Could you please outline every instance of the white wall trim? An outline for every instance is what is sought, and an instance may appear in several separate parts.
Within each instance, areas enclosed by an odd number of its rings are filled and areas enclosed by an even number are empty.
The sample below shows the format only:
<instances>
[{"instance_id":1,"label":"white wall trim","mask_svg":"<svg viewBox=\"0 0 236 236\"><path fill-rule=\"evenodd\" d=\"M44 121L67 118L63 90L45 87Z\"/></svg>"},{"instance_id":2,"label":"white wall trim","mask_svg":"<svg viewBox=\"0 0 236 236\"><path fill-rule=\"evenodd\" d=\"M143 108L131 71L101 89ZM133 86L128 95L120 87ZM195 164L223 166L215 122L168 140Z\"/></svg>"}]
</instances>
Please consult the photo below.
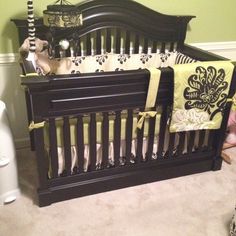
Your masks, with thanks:
<instances>
[{"instance_id":1,"label":"white wall trim","mask_svg":"<svg viewBox=\"0 0 236 236\"><path fill-rule=\"evenodd\" d=\"M209 51L226 50L236 50L236 41L230 41L226 42L216 42L200 43L193 43L190 45L197 47L201 48L201 49Z\"/></svg>"},{"instance_id":2,"label":"white wall trim","mask_svg":"<svg viewBox=\"0 0 236 236\"><path fill-rule=\"evenodd\" d=\"M17 53L7 53L3 54L4 53L0 54L0 64L2 64L15 63L19 61L19 54Z\"/></svg>"},{"instance_id":3,"label":"white wall trim","mask_svg":"<svg viewBox=\"0 0 236 236\"><path fill-rule=\"evenodd\" d=\"M207 51L217 54L224 57L232 60L236 60L236 41L230 41L226 42L218 42L200 43L193 43L189 45L191 45Z\"/></svg>"}]
</instances>

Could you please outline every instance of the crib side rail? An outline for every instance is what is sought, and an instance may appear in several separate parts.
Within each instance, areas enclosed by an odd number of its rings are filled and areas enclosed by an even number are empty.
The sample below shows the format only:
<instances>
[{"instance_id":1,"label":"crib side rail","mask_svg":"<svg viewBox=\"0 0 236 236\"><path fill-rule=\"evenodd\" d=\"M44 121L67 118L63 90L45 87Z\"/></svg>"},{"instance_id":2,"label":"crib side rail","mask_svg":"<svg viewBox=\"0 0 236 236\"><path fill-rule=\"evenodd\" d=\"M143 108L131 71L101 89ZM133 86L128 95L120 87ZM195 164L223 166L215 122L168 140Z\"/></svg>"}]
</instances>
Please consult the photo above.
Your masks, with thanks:
<instances>
[{"instance_id":1,"label":"crib side rail","mask_svg":"<svg viewBox=\"0 0 236 236\"><path fill-rule=\"evenodd\" d=\"M196 60L203 61L213 61L226 60L230 60L226 58L219 55L213 54L215 53L208 52L197 47L186 44L184 44L180 49L181 52L186 55L196 59Z\"/></svg>"},{"instance_id":2,"label":"crib side rail","mask_svg":"<svg viewBox=\"0 0 236 236\"><path fill-rule=\"evenodd\" d=\"M149 83L149 71L145 70L126 71L120 72L110 72L94 74L86 74L78 76L64 76L39 78L38 80L35 78L23 78L22 83L23 85L27 86L33 99L33 103L32 103L34 114L46 117L51 117L61 115L70 115L89 112L100 112L108 110L106 109L114 110L121 109L124 104L128 107L144 107L146 99L148 85ZM171 89L173 81L172 80L173 71L168 68L163 70L161 78L160 87L157 99L157 103L172 103L172 93Z\"/></svg>"}]
</instances>

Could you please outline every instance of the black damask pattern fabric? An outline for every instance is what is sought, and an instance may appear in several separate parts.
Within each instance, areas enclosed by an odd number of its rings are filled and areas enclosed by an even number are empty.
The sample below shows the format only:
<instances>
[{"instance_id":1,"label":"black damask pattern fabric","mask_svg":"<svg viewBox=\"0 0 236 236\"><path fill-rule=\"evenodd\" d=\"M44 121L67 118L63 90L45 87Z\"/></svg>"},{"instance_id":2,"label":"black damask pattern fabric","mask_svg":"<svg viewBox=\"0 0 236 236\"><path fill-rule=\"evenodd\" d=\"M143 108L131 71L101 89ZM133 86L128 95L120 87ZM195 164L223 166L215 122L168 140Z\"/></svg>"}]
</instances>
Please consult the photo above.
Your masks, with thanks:
<instances>
[{"instance_id":1,"label":"black damask pattern fabric","mask_svg":"<svg viewBox=\"0 0 236 236\"><path fill-rule=\"evenodd\" d=\"M72 59L72 64L73 62L76 66L80 66L78 65L80 64L85 60L85 56L81 57L77 57Z\"/></svg>"},{"instance_id":2,"label":"black damask pattern fabric","mask_svg":"<svg viewBox=\"0 0 236 236\"><path fill-rule=\"evenodd\" d=\"M200 66L196 68L196 74L191 75L188 79L188 83L189 87L184 90L184 97L187 101L185 104L185 109L189 109L196 108L206 111L210 116L211 121L215 115L220 112L223 112L226 103L227 97L227 93L226 95L225 90L228 86L228 82L224 81L225 77L225 70L220 68L217 72L216 67L210 66L206 68Z\"/></svg>"},{"instance_id":3,"label":"black damask pattern fabric","mask_svg":"<svg viewBox=\"0 0 236 236\"><path fill-rule=\"evenodd\" d=\"M140 59L144 65L147 61L148 62L149 59L152 58L152 55L146 54L141 54Z\"/></svg>"},{"instance_id":4,"label":"black damask pattern fabric","mask_svg":"<svg viewBox=\"0 0 236 236\"><path fill-rule=\"evenodd\" d=\"M81 74L81 72L77 70L73 70L72 69L71 74Z\"/></svg>"},{"instance_id":5,"label":"black damask pattern fabric","mask_svg":"<svg viewBox=\"0 0 236 236\"><path fill-rule=\"evenodd\" d=\"M127 58L128 60L131 56L127 54L121 54L119 55L118 56L118 60L120 63L121 64L125 63L127 60Z\"/></svg>"},{"instance_id":6,"label":"black damask pattern fabric","mask_svg":"<svg viewBox=\"0 0 236 236\"><path fill-rule=\"evenodd\" d=\"M116 68L115 71L124 71L124 69L118 68Z\"/></svg>"},{"instance_id":7,"label":"black damask pattern fabric","mask_svg":"<svg viewBox=\"0 0 236 236\"><path fill-rule=\"evenodd\" d=\"M78 56L73 58L69 58L61 59L60 63L64 69L59 72L60 73L64 70L66 75L66 73L71 73L76 74L74 73L98 72L113 71L134 70L147 68L152 67L165 67L174 64L176 55L175 53L169 53L166 57L163 53L161 61L160 57L162 56L158 53L148 54L111 54L108 53L100 55Z\"/></svg>"},{"instance_id":8,"label":"black damask pattern fabric","mask_svg":"<svg viewBox=\"0 0 236 236\"><path fill-rule=\"evenodd\" d=\"M168 60L168 59L171 55L171 53L169 52L167 53L160 53L160 58L162 62L164 62Z\"/></svg>"},{"instance_id":9,"label":"black damask pattern fabric","mask_svg":"<svg viewBox=\"0 0 236 236\"><path fill-rule=\"evenodd\" d=\"M108 59L108 55L106 54L102 55L96 56L96 61L100 64L98 65L102 65L104 63L106 63L104 62Z\"/></svg>"},{"instance_id":10,"label":"black damask pattern fabric","mask_svg":"<svg viewBox=\"0 0 236 236\"><path fill-rule=\"evenodd\" d=\"M104 70L98 69L97 70L96 68L95 73L104 72Z\"/></svg>"}]
</instances>

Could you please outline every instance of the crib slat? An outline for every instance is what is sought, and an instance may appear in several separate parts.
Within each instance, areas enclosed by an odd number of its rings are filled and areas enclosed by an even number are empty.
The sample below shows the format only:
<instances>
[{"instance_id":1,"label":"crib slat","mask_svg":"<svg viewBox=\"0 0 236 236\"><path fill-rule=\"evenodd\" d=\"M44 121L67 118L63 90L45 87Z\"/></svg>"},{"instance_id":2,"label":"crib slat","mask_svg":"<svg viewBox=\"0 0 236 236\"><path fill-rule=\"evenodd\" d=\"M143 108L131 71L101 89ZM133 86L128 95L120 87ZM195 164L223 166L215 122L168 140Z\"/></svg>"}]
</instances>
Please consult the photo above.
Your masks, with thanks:
<instances>
[{"instance_id":1,"label":"crib slat","mask_svg":"<svg viewBox=\"0 0 236 236\"><path fill-rule=\"evenodd\" d=\"M143 161L142 148L143 150L143 139L144 133L143 135L144 131L144 124L142 128L143 129L137 129L137 144L136 157L137 163L141 163L139 162ZM139 115L138 120L142 117L140 116ZM143 112L143 110L140 111Z\"/></svg>"},{"instance_id":2,"label":"crib slat","mask_svg":"<svg viewBox=\"0 0 236 236\"><path fill-rule=\"evenodd\" d=\"M91 55L91 34L90 33L86 35L86 53L87 55Z\"/></svg>"},{"instance_id":3,"label":"crib slat","mask_svg":"<svg viewBox=\"0 0 236 236\"><path fill-rule=\"evenodd\" d=\"M175 135L176 137L175 133L170 133L169 141L168 152L168 157L172 157L173 155L175 143Z\"/></svg>"},{"instance_id":4,"label":"crib slat","mask_svg":"<svg viewBox=\"0 0 236 236\"><path fill-rule=\"evenodd\" d=\"M139 53L140 39L138 34L136 34L135 37L135 42L134 49L134 53L138 54Z\"/></svg>"},{"instance_id":5,"label":"crib slat","mask_svg":"<svg viewBox=\"0 0 236 236\"><path fill-rule=\"evenodd\" d=\"M116 53L120 53L121 45L121 29L118 28L116 31Z\"/></svg>"},{"instance_id":6,"label":"crib slat","mask_svg":"<svg viewBox=\"0 0 236 236\"><path fill-rule=\"evenodd\" d=\"M76 41L75 55L77 56L81 56L81 47L80 40L79 37Z\"/></svg>"},{"instance_id":7,"label":"crib slat","mask_svg":"<svg viewBox=\"0 0 236 236\"><path fill-rule=\"evenodd\" d=\"M106 112L104 112L103 115L102 133L102 162L105 169L108 165L108 159L109 137L109 126L108 113Z\"/></svg>"},{"instance_id":8,"label":"crib slat","mask_svg":"<svg viewBox=\"0 0 236 236\"><path fill-rule=\"evenodd\" d=\"M192 153L193 147L194 146L195 134L197 132L193 131L190 131L190 136L188 142L187 150L188 148L187 152L188 150L188 153Z\"/></svg>"},{"instance_id":9,"label":"crib slat","mask_svg":"<svg viewBox=\"0 0 236 236\"><path fill-rule=\"evenodd\" d=\"M146 160L150 160L152 158L153 150L154 139L155 129L156 117L151 118L149 120L149 124L148 139L148 148L147 153Z\"/></svg>"},{"instance_id":10,"label":"crib slat","mask_svg":"<svg viewBox=\"0 0 236 236\"><path fill-rule=\"evenodd\" d=\"M125 48L125 53L128 54L129 54L130 50L130 31L126 31L126 35Z\"/></svg>"},{"instance_id":11,"label":"crib slat","mask_svg":"<svg viewBox=\"0 0 236 236\"><path fill-rule=\"evenodd\" d=\"M133 112L130 108L128 111L128 114L126 126L126 163L130 163L131 157L131 153L132 137L133 120Z\"/></svg>"},{"instance_id":12,"label":"crib slat","mask_svg":"<svg viewBox=\"0 0 236 236\"><path fill-rule=\"evenodd\" d=\"M178 135L179 133L179 144L177 149L177 153L178 155L182 155L184 150L185 138L185 134L187 133L183 132L179 132Z\"/></svg>"},{"instance_id":13,"label":"crib slat","mask_svg":"<svg viewBox=\"0 0 236 236\"><path fill-rule=\"evenodd\" d=\"M207 146L207 150L210 150L208 151L212 150L213 146L214 139L215 135L215 130L210 130L209 133Z\"/></svg>"},{"instance_id":14,"label":"crib slat","mask_svg":"<svg viewBox=\"0 0 236 236\"><path fill-rule=\"evenodd\" d=\"M144 40L144 45L143 52L146 53L148 52L148 40L146 37Z\"/></svg>"},{"instance_id":15,"label":"crib slat","mask_svg":"<svg viewBox=\"0 0 236 236\"><path fill-rule=\"evenodd\" d=\"M84 137L83 124L83 120L81 114L79 117L78 115L77 124L77 145L78 161L79 173L82 173L84 170Z\"/></svg>"},{"instance_id":16,"label":"crib slat","mask_svg":"<svg viewBox=\"0 0 236 236\"><path fill-rule=\"evenodd\" d=\"M174 48L174 42L171 42L170 45L170 52L173 52Z\"/></svg>"},{"instance_id":17,"label":"crib slat","mask_svg":"<svg viewBox=\"0 0 236 236\"><path fill-rule=\"evenodd\" d=\"M34 130L35 140L35 146L36 156L41 158L36 158L38 170L39 186L43 189L49 188L48 187L48 174L49 164L47 160L46 151L45 153L44 134L44 130L42 129L36 129ZM43 121L44 120L40 117L35 117L34 119L35 123L39 123Z\"/></svg>"},{"instance_id":18,"label":"crib slat","mask_svg":"<svg viewBox=\"0 0 236 236\"><path fill-rule=\"evenodd\" d=\"M70 50L70 46L65 52L65 56L68 57L72 56L71 55Z\"/></svg>"},{"instance_id":19,"label":"crib slat","mask_svg":"<svg viewBox=\"0 0 236 236\"><path fill-rule=\"evenodd\" d=\"M64 117L63 132L64 147L65 163L65 170L67 175L69 175L71 172L71 145L70 130L69 117Z\"/></svg>"},{"instance_id":20,"label":"crib slat","mask_svg":"<svg viewBox=\"0 0 236 236\"><path fill-rule=\"evenodd\" d=\"M203 147L205 136L206 130L202 130L199 132L199 136L198 149L201 150L203 149Z\"/></svg>"},{"instance_id":21,"label":"crib slat","mask_svg":"<svg viewBox=\"0 0 236 236\"><path fill-rule=\"evenodd\" d=\"M101 54L101 30L97 30L96 33L96 52L97 54Z\"/></svg>"},{"instance_id":22,"label":"crib slat","mask_svg":"<svg viewBox=\"0 0 236 236\"><path fill-rule=\"evenodd\" d=\"M90 119L89 140L89 146L90 162L90 170L92 171L96 169L96 115L97 114L93 113L90 115Z\"/></svg>"},{"instance_id":23,"label":"crib slat","mask_svg":"<svg viewBox=\"0 0 236 236\"><path fill-rule=\"evenodd\" d=\"M156 53L157 51L157 42L155 41L153 42L152 53Z\"/></svg>"},{"instance_id":24,"label":"crib slat","mask_svg":"<svg viewBox=\"0 0 236 236\"><path fill-rule=\"evenodd\" d=\"M163 152L165 140L165 135L167 120L167 106L163 106L163 107L160 123L160 130L159 137L158 150L157 154L158 158L163 157Z\"/></svg>"},{"instance_id":25,"label":"crib slat","mask_svg":"<svg viewBox=\"0 0 236 236\"><path fill-rule=\"evenodd\" d=\"M106 52L111 52L111 29L107 29L106 32Z\"/></svg>"},{"instance_id":26,"label":"crib slat","mask_svg":"<svg viewBox=\"0 0 236 236\"><path fill-rule=\"evenodd\" d=\"M165 53L165 45L166 47L165 42L162 42L161 45L161 50L160 51L161 53Z\"/></svg>"},{"instance_id":27,"label":"crib slat","mask_svg":"<svg viewBox=\"0 0 236 236\"><path fill-rule=\"evenodd\" d=\"M55 119L54 118L50 118L52 119L49 119L49 134L50 152L51 164L52 174L52 178L54 178L58 177L58 159L57 142L56 127L55 123Z\"/></svg>"},{"instance_id":28,"label":"crib slat","mask_svg":"<svg viewBox=\"0 0 236 236\"><path fill-rule=\"evenodd\" d=\"M116 111L115 113L115 117L114 134L114 158L115 166L118 166L119 165L120 153L120 148L121 140L120 142L121 134L121 113L120 111Z\"/></svg>"}]
</instances>

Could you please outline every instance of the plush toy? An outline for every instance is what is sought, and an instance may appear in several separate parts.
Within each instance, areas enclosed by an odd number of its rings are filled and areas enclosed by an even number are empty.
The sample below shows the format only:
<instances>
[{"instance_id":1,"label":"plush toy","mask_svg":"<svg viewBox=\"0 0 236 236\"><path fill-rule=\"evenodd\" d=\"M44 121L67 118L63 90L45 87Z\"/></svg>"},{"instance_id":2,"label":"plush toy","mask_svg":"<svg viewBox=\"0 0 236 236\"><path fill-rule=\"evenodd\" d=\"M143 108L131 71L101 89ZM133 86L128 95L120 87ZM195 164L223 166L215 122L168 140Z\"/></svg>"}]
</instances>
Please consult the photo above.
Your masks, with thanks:
<instances>
[{"instance_id":1,"label":"plush toy","mask_svg":"<svg viewBox=\"0 0 236 236\"><path fill-rule=\"evenodd\" d=\"M36 38L35 41L35 47L36 45L35 52L35 60L37 68L41 68L40 69L44 75L50 73L51 70L49 60L48 53L46 49L48 45L48 43L47 41ZM30 41L28 37L27 39L25 39L19 50L20 53L24 56L25 56L28 54L30 47Z\"/></svg>"},{"instance_id":2,"label":"plush toy","mask_svg":"<svg viewBox=\"0 0 236 236\"><path fill-rule=\"evenodd\" d=\"M48 46L48 42L44 40L42 40L38 38L36 38L35 41L36 47L35 52L38 53L44 51L44 49ZM26 38L21 46L19 50L21 52L28 52L30 47L30 43L29 38Z\"/></svg>"}]
</instances>

